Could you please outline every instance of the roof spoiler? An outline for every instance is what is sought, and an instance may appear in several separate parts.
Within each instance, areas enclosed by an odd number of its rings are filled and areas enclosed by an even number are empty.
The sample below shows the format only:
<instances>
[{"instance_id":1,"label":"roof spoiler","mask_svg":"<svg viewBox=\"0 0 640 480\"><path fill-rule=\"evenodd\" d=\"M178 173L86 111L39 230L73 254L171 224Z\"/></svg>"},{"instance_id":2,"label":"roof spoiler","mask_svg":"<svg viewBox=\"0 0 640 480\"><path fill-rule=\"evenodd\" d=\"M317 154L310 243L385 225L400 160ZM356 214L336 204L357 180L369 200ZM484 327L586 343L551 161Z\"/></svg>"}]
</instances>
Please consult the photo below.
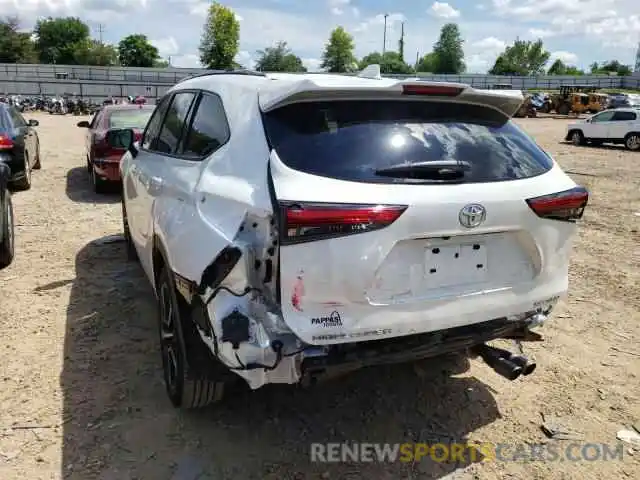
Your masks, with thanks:
<instances>
[{"instance_id":1,"label":"roof spoiler","mask_svg":"<svg viewBox=\"0 0 640 480\"><path fill-rule=\"evenodd\" d=\"M324 81L320 78L316 80L313 76L301 76L299 80L291 81L275 82L259 93L259 100L262 111L267 112L292 104L316 101L359 100L373 101L378 100L394 100L410 96L413 101L420 98L468 103L492 108L508 118L513 117L525 100L521 90L477 90L466 84L457 83L408 80L396 80L381 77L377 82L367 81L368 77L350 77L348 81ZM374 73L372 68L368 73Z\"/></svg>"}]
</instances>

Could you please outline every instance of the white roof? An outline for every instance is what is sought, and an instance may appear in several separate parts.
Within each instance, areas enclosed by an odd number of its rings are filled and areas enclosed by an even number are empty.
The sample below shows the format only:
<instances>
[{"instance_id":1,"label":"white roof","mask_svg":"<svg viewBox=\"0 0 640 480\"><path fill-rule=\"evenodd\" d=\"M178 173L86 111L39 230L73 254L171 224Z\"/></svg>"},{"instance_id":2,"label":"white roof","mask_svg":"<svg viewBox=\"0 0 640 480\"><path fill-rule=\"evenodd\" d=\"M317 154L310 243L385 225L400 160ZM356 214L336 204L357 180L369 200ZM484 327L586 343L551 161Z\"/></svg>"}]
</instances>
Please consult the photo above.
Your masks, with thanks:
<instances>
[{"instance_id":1,"label":"white roof","mask_svg":"<svg viewBox=\"0 0 640 480\"><path fill-rule=\"evenodd\" d=\"M449 101L459 101L484 105L500 111L510 117L517 111L524 99L521 90L477 90L465 84L448 82L436 82L413 79L371 78L360 76L329 74L317 74L271 73L264 76L250 75L240 75L231 73L197 77L181 82L171 89L197 88L217 91L221 88L227 92L246 90L257 92L259 104L264 112L292 103L312 99L333 99L340 98L373 100L380 98L397 98L403 92L403 85L446 86L462 88L463 92L456 97L432 97ZM239 101L235 97L232 101Z\"/></svg>"}]
</instances>

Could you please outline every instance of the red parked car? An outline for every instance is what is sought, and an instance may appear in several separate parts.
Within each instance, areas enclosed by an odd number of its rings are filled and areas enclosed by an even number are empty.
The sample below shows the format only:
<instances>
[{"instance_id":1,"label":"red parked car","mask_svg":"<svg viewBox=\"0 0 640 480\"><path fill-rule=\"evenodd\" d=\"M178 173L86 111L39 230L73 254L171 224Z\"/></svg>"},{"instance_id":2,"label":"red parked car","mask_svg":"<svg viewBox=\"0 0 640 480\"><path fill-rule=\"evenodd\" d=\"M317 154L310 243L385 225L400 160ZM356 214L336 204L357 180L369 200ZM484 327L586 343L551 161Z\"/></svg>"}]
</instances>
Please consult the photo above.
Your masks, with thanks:
<instances>
[{"instance_id":1,"label":"red parked car","mask_svg":"<svg viewBox=\"0 0 640 480\"><path fill-rule=\"evenodd\" d=\"M77 124L78 127L88 129L86 137L86 153L87 169L96 192L101 193L105 192L111 184L120 182L119 162L125 150L110 147L106 140L107 132L111 129L132 128L136 136L136 142L141 137L145 127L155 107L152 105L120 104L118 105L105 105L95 114L91 121L82 121Z\"/></svg>"}]
</instances>

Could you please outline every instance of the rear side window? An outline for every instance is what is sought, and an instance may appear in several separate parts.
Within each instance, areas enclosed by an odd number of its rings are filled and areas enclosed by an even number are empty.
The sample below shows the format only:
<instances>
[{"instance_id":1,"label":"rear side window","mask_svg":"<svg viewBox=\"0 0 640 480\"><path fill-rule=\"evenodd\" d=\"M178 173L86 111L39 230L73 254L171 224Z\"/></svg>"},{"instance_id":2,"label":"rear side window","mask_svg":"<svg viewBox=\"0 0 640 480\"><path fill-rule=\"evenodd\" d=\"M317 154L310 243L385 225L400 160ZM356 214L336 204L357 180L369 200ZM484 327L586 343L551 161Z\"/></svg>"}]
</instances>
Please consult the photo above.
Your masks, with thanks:
<instances>
[{"instance_id":1,"label":"rear side window","mask_svg":"<svg viewBox=\"0 0 640 480\"><path fill-rule=\"evenodd\" d=\"M215 95L203 93L184 143L183 154L188 157L196 157L200 158L209 155L226 143L229 137L229 128L223 105L220 99Z\"/></svg>"},{"instance_id":2,"label":"rear side window","mask_svg":"<svg viewBox=\"0 0 640 480\"><path fill-rule=\"evenodd\" d=\"M470 168L465 174L463 182L490 182L521 179L543 174L553 166L552 160L529 136L494 110L478 106L439 102L397 101L337 101L291 104L264 115L265 128L270 142L282 161L289 167L306 173L343 180L376 183L402 183L408 180L379 175L376 170L397 166L424 162L463 161L470 164Z\"/></svg>"},{"instance_id":3,"label":"rear side window","mask_svg":"<svg viewBox=\"0 0 640 480\"><path fill-rule=\"evenodd\" d=\"M614 117L613 115L612 121L631 121L636 120L636 115L634 112L618 111L620 112L615 112Z\"/></svg>"},{"instance_id":4,"label":"rear side window","mask_svg":"<svg viewBox=\"0 0 640 480\"><path fill-rule=\"evenodd\" d=\"M153 108L144 108L140 109L134 109L116 110L111 112L108 122L109 124L109 128L133 128L143 130L147 123L153 112Z\"/></svg>"},{"instance_id":5,"label":"rear side window","mask_svg":"<svg viewBox=\"0 0 640 480\"><path fill-rule=\"evenodd\" d=\"M172 153L176 150L191 104L195 97L195 93L191 92L185 92L175 94L165 117L162 127L158 136L151 146L151 150L163 153Z\"/></svg>"}]
</instances>

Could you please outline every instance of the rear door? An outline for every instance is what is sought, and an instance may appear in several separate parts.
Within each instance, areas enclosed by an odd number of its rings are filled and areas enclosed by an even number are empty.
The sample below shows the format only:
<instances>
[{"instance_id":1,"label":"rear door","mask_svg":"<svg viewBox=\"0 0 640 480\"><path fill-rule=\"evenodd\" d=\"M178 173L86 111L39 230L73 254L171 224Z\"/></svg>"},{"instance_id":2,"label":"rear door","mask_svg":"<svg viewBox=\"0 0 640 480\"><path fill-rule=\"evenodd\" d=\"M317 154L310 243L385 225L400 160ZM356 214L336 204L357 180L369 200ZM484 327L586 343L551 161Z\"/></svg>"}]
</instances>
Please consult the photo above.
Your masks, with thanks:
<instances>
[{"instance_id":1,"label":"rear door","mask_svg":"<svg viewBox=\"0 0 640 480\"><path fill-rule=\"evenodd\" d=\"M635 112L625 111L615 111L610 123L608 122L609 126L608 133L608 138L613 139L622 140L630 132L637 119L637 116Z\"/></svg>"},{"instance_id":2,"label":"rear door","mask_svg":"<svg viewBox=\"0 0 640 480\"><path fill-rule=\"evenodd\" d=\"M283 314L289 326L305 340L314 343L368 339L391 332L398 334L432 330L524 312L533 307L530 299L547 291L562 291L566 285L565 249L575 229L560 222L541 221L530 209L525 199L569 189L576 186L527 135L495 110L474 105L432 101L317 101L291 104L265 114L265 127L272 149L270 168L280 212L280 277Z\"/></svg>"},{"instance_id":3,"label":"rear door","mask_svg":"<svg viewBox=\"0 0 640 480\"><path fill-rule=\"evenodd\" d=\"M197 93L192 91L176 92L171 98L166 98L157 109L149 123L142 139L138 155L131 162L127 169L125 183L127 190L127 209L132 239L147 251L153 234L154 203L158 198L171 193L171 184L166 183L171 175L177 175L171 161L175 156L186 125L186 121ZM144 255L142 259L144 266L150 270L150 256Z\"/></svg>"}]
</instances>

